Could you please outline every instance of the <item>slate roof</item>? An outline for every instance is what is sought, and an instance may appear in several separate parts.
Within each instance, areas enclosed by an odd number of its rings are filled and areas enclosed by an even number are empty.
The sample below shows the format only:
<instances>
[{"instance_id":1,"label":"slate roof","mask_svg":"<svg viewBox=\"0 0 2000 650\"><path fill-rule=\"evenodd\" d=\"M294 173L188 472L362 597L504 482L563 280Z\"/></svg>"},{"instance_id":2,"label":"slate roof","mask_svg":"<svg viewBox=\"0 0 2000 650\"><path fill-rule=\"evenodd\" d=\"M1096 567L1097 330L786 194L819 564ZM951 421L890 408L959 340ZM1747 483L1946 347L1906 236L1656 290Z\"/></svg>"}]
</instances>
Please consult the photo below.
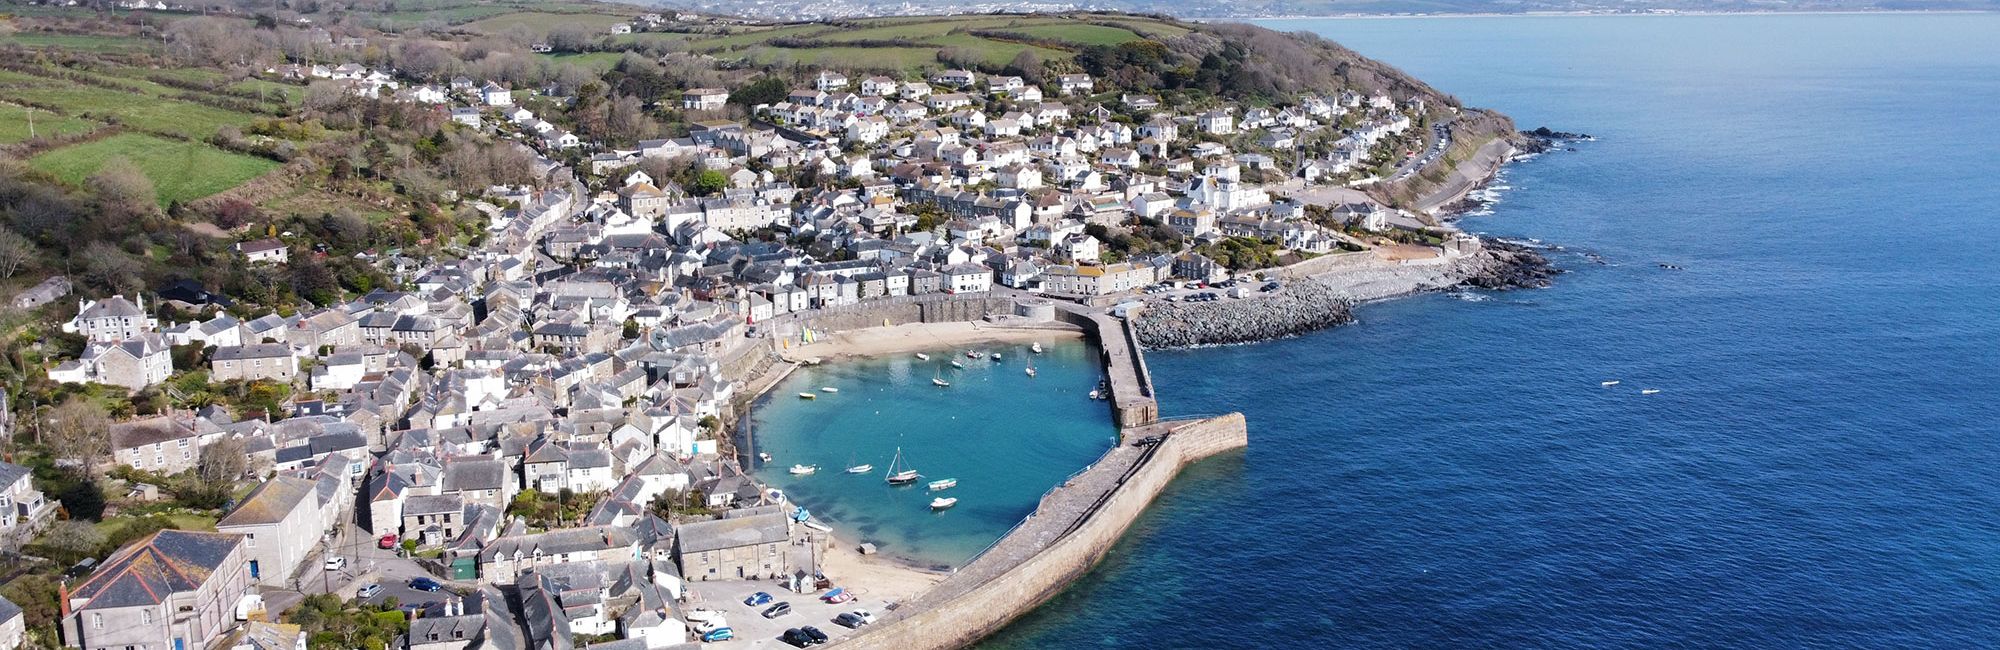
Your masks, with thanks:
<instances>
[{"instance_id":1,"label":"slate roof","mask_svg":"<svg viewBox=\"0 0 2000 650\"><path fill-rule=\"evenodd\" d=\"M93 576L70 591L70 598L87 600L77 610L161 604L173 593L194 591L207 581L223 562L242 542L241 535L175 530L162 530L148 537L132 542L108 558Z\"/></svg>"},{"instance_id":2,"label":"slate roof","mask_svg":"<svg viewBox=\"0 0 2000 650\"><path fill-rule=\"evenodd\" d=\"M316 481L288 476L277 476L258 486L233 510L216 523L217 527L247 526L279 523L309 496L314 494L318 486Z\"/></svg>"},{"instance_id":3,"label":"slate roof","mask_svg":"<svg viewBox=\"0 0 2000 650\"><path fill-rule=\"evenodd\" d=\"M447 495L424 495L411 497L405 502L402 513L405 516L453 513L463 512L463 501L460 495L455 494Z\"/></svg>"},{"instance_id":4,"label":"slate roof","mask_svg":"<svg viewBox=\"0 0 2000 650\"><path fill-rule=\"evenodd\" d=\"M783 515L776 512L764 515L687 523L681 526L678 531L679 545L682 553L691 553L777 542L789 541L788 525Z\"/></svg>"},{"instance_id":5,"label":"slate roof","mask_svg":"<svg viewBox=\"0 0 2000 650\"><path fill-rule=\"evenodd\" d=\"M442 482L442 489L446 492L456 492L480 490L497 490L503 487L507 468L504 462L497 460L455 460L446 466Z\"/></svg>"}]
</instances>

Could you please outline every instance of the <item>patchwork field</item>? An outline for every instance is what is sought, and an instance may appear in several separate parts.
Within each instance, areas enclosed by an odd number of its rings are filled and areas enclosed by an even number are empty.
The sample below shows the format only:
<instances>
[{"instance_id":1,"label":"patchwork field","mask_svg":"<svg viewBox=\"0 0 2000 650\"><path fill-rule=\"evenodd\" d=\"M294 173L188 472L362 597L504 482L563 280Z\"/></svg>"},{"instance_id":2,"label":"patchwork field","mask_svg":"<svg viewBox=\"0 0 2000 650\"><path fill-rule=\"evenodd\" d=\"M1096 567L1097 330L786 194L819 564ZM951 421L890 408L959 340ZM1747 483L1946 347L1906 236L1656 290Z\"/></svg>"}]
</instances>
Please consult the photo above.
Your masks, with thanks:
<instances>
[{"instance_id":1,"label":"patchwork field","mask_svg":"<svg viewBox=\"0 0 2000 650\"><path fill-rule=\"evenodd\" d=\"M469 30L496 34L517 29L524 29L531 33L544 36L559 26L579 26L595 34L607 34L612 25L631 21L629 17L603 14L580 13L517 12L498 15L481 19L465 24L464 28Z\"/></svg>"},{"instance_id":2,"label":"patchwork field","mask_svg":"<svg viewBox=\"0 0 2000 650\"><path fill-rule=\"evenodd\" d=\"M279 164L266 159L227 152L206 144L172 140L144 134L124 133L102 139L60 148L40 154L29 160L30 166L73 184L80 184L114 158L122 157L130 161L153 182L162 207L174 201L186 202L219 193L275 169Z\"/></svg>"},{"instance_id":3,"label":"patchwork field","mask_svg":"<svg viewBox=\"0 0 2000 650\"><path fill-rule=\"evenodd\" d=\"M68 136L92 131L102 125L89 120L53 114L41 109L33 109L32 120L33 132L42 137ZM0 104L0 144L14 144L30 139L30 108L9 104Z\"/></svg>"},{"instance_id":4,"label":"patchwork field","mask_svg":"<svg viewBox=\"0 0 2000 650\"><path fill-rule=\"evenodd\" d=\"M158 43L134 38L113 36L32 33L0 34L0 47L12 45L33 48L59 48L89 52L140 52L157 50Z\"/></svg>"},{"instance_id":5,"label":"patchwork field","mask_svg":"<svg viewBox=\"0 0 2000 650\"><path fill-rule=\"evenodd\" d=\"M1186 34L1185 28L1139 17L1082 14L1073 16L1006 16L900 17L858 20L838 26L816 24L784 25L720 36L688 36L689 48L723 58L738 58L761 64L808 63L858 69L913 68L936 64L939 51L950 47L973 53L991 66L1003 66L1024 51L1032 51L1047 61L1072 57L1076 51L1090 46L1113 45L1148 37ZM980 31L1018 33L1038 44L973 34ZM786 38L814 42L815 47L778 47Z\"/></svg>"},{"instance_id":6,"label":"patchwork field","mask_svg":"<svg viewBox=\"0 0 2000 650\"><path fill-rule=\"evenodd\" d=\"M0 71L0 100L51 107L72 116L118 122L139 130L197 138L209 138L223 125L245 126L260 118L256 115L191 102L163 99L164 96L186 92L141 79L114 76L114 81L137 88L139 92L120 90L80 84L66 80Z\"/></svg>"}]
</instances>

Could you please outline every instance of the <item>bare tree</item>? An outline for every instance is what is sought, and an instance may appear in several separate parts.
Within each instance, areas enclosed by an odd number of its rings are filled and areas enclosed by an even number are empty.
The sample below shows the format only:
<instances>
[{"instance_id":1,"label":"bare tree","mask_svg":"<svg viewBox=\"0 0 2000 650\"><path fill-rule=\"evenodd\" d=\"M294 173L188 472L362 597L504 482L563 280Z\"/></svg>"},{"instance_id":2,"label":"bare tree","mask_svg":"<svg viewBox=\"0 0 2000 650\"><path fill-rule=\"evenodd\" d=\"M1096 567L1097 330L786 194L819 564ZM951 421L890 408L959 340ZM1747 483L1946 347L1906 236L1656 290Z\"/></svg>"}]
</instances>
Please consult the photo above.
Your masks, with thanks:
<instances>
[{"instance_id":1,"label":"bare tree","mask_svg":"<svg viewBox=\"0 0 2000 650\"><path fill-rule=\"evenodd\" d=\"M97 465L110 454L110 416L104 408L85 398L74 396L51 410L51 422L45 433L44 442L57 457L78 461L86 475L91 474Z\"/></svg>"},{"instance_id":2,"label":"bare tree","mask_svg":"<svg viewBox=\"0 0 2000 650\"><path fill-rule=\"evenodd\" d=\"M243 442L236 438L225 438L203 447L197 461L197 474L203 482L211 484L231 484L242 477L247 467L248 461Z\"/></svg>"},{"instance_id":3,"label":"bare tree","mask_svg":"<svg viewBox=\"0 0 2000 650\"><path fill-rule=\"evenodd\" d=\"M33 242L9 228L0 227L0 277L12 277L24 266L35 260L40 252Z\"/></svg>"}]
</instances>

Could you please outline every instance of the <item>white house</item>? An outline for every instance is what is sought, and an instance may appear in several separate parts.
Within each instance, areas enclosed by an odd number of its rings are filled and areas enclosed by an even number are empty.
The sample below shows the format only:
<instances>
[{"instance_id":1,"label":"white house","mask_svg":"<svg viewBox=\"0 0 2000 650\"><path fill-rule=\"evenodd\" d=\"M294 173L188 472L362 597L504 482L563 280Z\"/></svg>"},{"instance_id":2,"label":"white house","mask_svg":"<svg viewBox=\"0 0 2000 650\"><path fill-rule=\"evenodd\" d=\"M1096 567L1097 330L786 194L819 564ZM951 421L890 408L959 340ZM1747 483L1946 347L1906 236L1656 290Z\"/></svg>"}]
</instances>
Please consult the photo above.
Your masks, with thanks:
<instances>
[{"instance_id":1,"label":"white house","mask_svg":"<svg viewBox=\"0 0 2000 650\"><path fill-rule=\"evenodd\" d=\"M489 81L480 90L481 99L486 106L509 106L513 104L513 98L510 90L494 82Z\"/></svg>"}]
</instances>

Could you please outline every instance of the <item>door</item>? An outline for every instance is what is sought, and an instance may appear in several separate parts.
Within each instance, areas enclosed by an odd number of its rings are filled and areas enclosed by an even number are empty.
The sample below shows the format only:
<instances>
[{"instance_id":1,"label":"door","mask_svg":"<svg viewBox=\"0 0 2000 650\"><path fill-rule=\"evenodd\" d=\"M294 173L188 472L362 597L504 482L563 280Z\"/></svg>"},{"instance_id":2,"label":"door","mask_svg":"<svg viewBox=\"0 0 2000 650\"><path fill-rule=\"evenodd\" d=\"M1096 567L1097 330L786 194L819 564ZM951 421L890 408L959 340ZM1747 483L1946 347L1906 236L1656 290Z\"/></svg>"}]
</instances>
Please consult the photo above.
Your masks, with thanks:
<instances>
[{"instance_id":1,"label":"door","mask_svg":"<svg viewBox=\"0 0 2000 650\"><path fill-rule=\"evenodd\" d=\"M260 577L260 570L259 563L256 559L249 562L249 568L250 574L253 579Z\"/></svg>"}]
</instances>

